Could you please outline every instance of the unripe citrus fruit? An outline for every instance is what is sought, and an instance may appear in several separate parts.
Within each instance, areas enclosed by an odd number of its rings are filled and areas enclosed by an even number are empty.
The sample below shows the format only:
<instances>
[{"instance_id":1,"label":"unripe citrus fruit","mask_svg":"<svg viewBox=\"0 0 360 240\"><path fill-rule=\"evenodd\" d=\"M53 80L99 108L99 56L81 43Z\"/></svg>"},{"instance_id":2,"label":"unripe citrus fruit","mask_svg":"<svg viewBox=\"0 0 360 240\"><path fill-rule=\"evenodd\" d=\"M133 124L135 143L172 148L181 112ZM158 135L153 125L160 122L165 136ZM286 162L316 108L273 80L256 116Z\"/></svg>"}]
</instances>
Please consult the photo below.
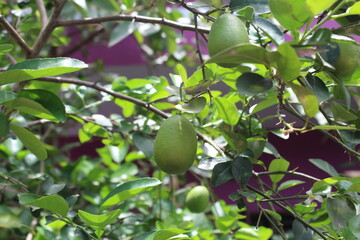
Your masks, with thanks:
<instances>
[{"instance_id":1,"label":"unripe citrus fruit","mask_svg":"<svg viewBox=\"0 0 360 240\"><path fill-rule=\"evenodd\" d=\"M196 186L189 191L186 197L186 205L187 207L191 212L198 213L205 211L209 203L210 197L210 195L208 189L204 186Z\"/></svg>"},{"instance_id":2,"label":"unripe citrus fruit","mask_svg":"<svg viewBox=\"0 0 360 240\"><path fill-rule=\"evenodd\" d=\"M333 64L336 69L335 72L337 76L342 77L348 77L352 75L360 66L360 45L355 43L349 42L337 42L340 52L339 56L335 63Z\"/></svg>"},{"instance_id":3,"label":"unripe citrus fruit","mask_svg":"<svg viewBox=\"0 0 360 240\"><path fill-rule=\"evenodd\" d=\"M191 167L195 159L197 147L197 142L196 133L194 128L191 122L184 117L179 115L174 115L164 121L159 130L155 140L154 147L154 155L155 161L158 167L163 171L169 174L179 174L183 173Z\"/></svg>"},{"instance_id":4,"label":"unripe citrus fruit","mask_svg":"<svg viewBox=\"0 0 360 240\"><path fill-rule=\"evenodd\" d=\"M248 35L247 30L243 22L237 17L229 13L225 13L216 19L212 25L210 31L208 38L208 50L211 57L218 53L224 50L232 47L238 44L242 44L249 43L249 39ZM220 66L229 68L237 66L239 64L230 63L220 64Z\"/></svg>"}]
</instances>

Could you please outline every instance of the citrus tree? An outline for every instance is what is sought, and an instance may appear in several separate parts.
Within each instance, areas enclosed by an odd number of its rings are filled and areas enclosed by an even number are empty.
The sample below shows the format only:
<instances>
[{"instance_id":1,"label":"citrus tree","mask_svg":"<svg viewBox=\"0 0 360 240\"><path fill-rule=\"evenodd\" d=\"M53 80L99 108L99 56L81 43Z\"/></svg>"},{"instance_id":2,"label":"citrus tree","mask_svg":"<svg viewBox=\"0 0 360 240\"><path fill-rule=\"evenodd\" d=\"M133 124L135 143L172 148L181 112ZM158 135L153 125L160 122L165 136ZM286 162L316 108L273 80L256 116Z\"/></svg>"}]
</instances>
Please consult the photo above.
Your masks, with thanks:
<instances>
[{"instance_id":1,"label":"citrus tree","mask_svg":"<svg viewBox=\"0 0 360 240\"><path fill-rule=\"evenodd\" d=\"M314 166L330 175L324 179L297 171L295 159L285 159L268 140L271 133L287 139L290 135L318 131L334 141L350 156L351 161L358 163L360 154L356 148L359 143L359 116L360 46L354 39L359 33L360 2L355 0L261 0L201 1L67 0L7 1L1 2L0 67L0 180L0 239L231 239L360 239L359 195L360 178L350 178L340 173L325 159L310 159ZM173 70L169 75L130 79L122 75L106 72L101 60L90 62L68 57L77 52L86 53L89 45L114 46L130 35L140 48L144 59L149 66L164 65ZM109 102L120 109L106 116L99 113L99 106ZM232 188L227 202L217 196L213 188ZM257 219L252 223L247 217L250 207L257 209ZM84 145L88 154L71 157L80 145ZM76 141L63 143L68 133L76 131ZM263 153L273 157L269 163L262 160ZM330 20L337 25L331 29L324 27ZM300 187L296 194L287 194L288 190ZM78 32L78 38L71 37L70 31ZM310 190L300 186L310 184Z\"/></svg>"}]
</instances>

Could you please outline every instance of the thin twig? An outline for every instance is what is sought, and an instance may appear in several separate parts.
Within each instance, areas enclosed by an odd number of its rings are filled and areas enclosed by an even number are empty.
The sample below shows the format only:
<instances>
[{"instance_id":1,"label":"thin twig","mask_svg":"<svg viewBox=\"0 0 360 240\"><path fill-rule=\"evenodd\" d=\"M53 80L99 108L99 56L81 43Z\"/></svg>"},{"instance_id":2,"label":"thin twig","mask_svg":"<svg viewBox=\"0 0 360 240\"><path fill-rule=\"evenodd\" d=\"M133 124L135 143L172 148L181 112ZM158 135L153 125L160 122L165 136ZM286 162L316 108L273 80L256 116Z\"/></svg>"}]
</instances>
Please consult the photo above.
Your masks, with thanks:
<instances>
[{"instance_id":1,"label":"thin twig","mask_svg":"<svg viewBox=\"0 0 360 240\"><path fill-rule=\"evenodd\" d=\"M111 90L97 84L98 83L92 82L88 82L75 79L66 78L60 77L45 77L34 80L61 83L68 83L76 85L84 86L89 87L108 94L116 98L122 99L143 107L159 115L164 118L168 118L169 116L166 112L162 111L161 110L146 102L133 97L122 94ZM197 131L197 136L202 140L208 143L214 147L222 156L225 156L224 149L214 142L212 139Z\"/></svg>"},{"instance_id":2,"label":"thin twig","mask_svg":"<svg viewBox=\"0 0 360 240\"><path fill-rule=\"evenodd\" d=\"M350 154L354 156L359 163L360 161L360 153L353 149L352 149L344 143L327 131L322 129L318 129L319 131L330 138L343 148ZM306 122L307 122L309 126L316 126L316 124L312 123L313 122L307 120L302 116L296 112L288 106L287 105L283 105L283 109L289 113L300 119L301 121Z\"/></svg>"},{"instance_id":3,"label":"thin twig","mask_svg":"<svg viewBox=\"0 0 360 240\"><path fill-rule=\"evenodd\" d=\"M0 15L0 24L9 34L16 42L25 53L28 56L32 54L32 50L27 44L25 41L19 34L12 26L4 17L3 15Z\"/></svg>"},{"instance_id":4,"label":"thin twig","mask_svg":"<svg viewBox=\"0 0 360 240\"><path fill-rule=\"evenodd\" d=\"M214 21L215 19L213 17L209 16L209 12L201 12L198 10L194 8L188 6L186 2L182 0L175 0L176 4L177 2L178 4L186 9L191 12L195 15L200 15L207 19L207 20Z\"/></svg>"},{"instance_id":5,"label":"thin twig","mask_svg":"<svg viewBox=\"0 0 360 240\"><path fill-rule=\"evenodd\" d=\"M4 56L9 60L11 64L15 64L16 62L15 58L10 54L8 53L7 52Z\"/></svg>"},{"instance_id":6,"label":"thin twig","mask_svg":"<svg viewBox=\"0 0 360 240\"><path fill-rule=\"evenodd\" d=\"M43 29L48 23L48 17L46 11L45 5L43 1L44 0L36 0L36 3L40 14L40 18L42 26Z\"/></svg>"},{"instance_id":7,"label":"thin twig","mask_svg":"<svg viewBox=\"0 0 360 240\"><path fill-rule=\"evenodd\" d=\"M326 240L327 239L318 229L314 227L310 224L305 221L294 212L290 210L283 205L279 202L278 201L274 201L274 205L275 204L279 207L285 211L289 213L296 219L302 223L302 224L308 228L309 228L319 235L322 238ZM262 196L267 199L274 199L269 196L255 188L248 184L247 183L247 187L251 190Z\"/></svg>"},{"instance_id":8,"label":"thin twig","mask_svg":"<svg viewBox=\"0 0 360 240\"><path fill-rule=\"evenodd\" d=\"M147 23L157 24L169 26L177 29L185 31L185 30L190 31L196 31L196 27L188 24L184 24L174 21L163 18L158 18L143 16L137 16L122 14L117 15L109 16L94 18L88 18L76 20L58 21L56 25L58 27L81 25L100 24L105 22L118 21L127 21ZM197 27L198 31L201 33L209 33L210 29L203 27Z\"/></svg>"},{"instance_id":9,"label":"thin twig","mask_svg":"<svg viewBox=\"0 0 360 240\"><path fill-rule=\"evenodd\" d=\"M80 41L70 48L63 52L58 55L60 56L68 56L82 48L86 45L92 42L93 39L101 33L104 32L104 29L101 25L100 27L96 29L97 30L91 33L85 38Z\"/></svg>"},{"instance_id":10,"label":"thin twig","mask_svg":"<svg viewBox=\"0 0 360 240\"><path fill-rule=\"evenodd\" d=\"M287 240L287 238L283 230L280 225L275 224L275 222L273 220L268 214L265 209L261 206L259 202L256 202L262 214L264 214L264 216L268 219L269 223L273 226L273 228L277 230L277 232L281 235L284 240Z\"/></svg>"},{"instance_id":11,"label":"thin twig","mask_svg":"<svg viewBox=\"0 0 360 240\"><path fill-rule=\"evenodd\" d=\"M328 15L321 20L321 21L316 23L311 29L304 34L300 42L302 42L304 40L316 30L323 24L329 20L331 20L330 19L334 13L335 13L347 2L343 1L339 1L339 3L333 10L329 11Z\"/></svg>"},{"instance_id":12,"label":"thin twig","mask_svg":"<svg viewBox=\"0 0 360 240\"><path fill-rule=\"evenodd\" d=\"M205 67L204 62L200 48L199 38L198 23L197 19L198 15L196 14L194 14L194 20L196 31L195 30L195 35L197 51L199 58L201 66L202 71L203 79L206 80Z\"/></svg>"},{"instance_id":13,"label":"thin twig","mask_svg":"<svg viewBox=\"0 0 360 240\"><path fill-rule=\"evenodd\" d=\"M304 173L292 171L273 171L271 172L256 172L253 174L260 176L265 175L282 174L286 174L291 175L298 176L314 181L320 181L321 179L316 178L312 176L308 175Z\"/></svg>"},{"instance_id":14,"label":"thin twig","mask_svg":"<svg viewBox=\"0 0 360 240\"><path fill-rule=\"evenodd\" d=\"M30 57L34 58L38 57L39 54L42 49L48 41L53 31L56 27L59 20L60 12L61 14L62 9L67 1L68 0L57 0L53 2L55 3L55 5L54 10L47 25L42 29L32 48L34 50L33 51Z\"/></svg>"},{"instance_id":15,"label":"thin twig","mask_svg":"<svg viewBox=\"0 0 360 240\"><path fill-rule=\"evenodd\" d=\"M267 202L282 201L291 200L302 199L306 199L309 197L307 196L294 196L292 197L284 197L280 198L264 199L260 200L260 202Z\"/></svg>"},{"instance_id":16,"label":"thin twig","mask_svg":"<svg viewBox=\"0 0 360 240\"><path fill-rule=\"evenodd\" d=\"M285 235L285 233L280 221L276 219L275 220L275 217L272 222L271 219L272 218L268 218L269 221L273 223L276 226L276 229L280 235L284 237ZM259 176L260 175L255 175L257 183L260 188L262 192L266 192L264 186L263 182ZM276 212L275 208L272 202L268 202L268 205L270 209L274 212ZM264 212L265 216L267 216L266 212ZM273 222L274 221L276 221L277 225ZM262 210L262 207L258 204L261 208ZM286 239L286 238L287 237L283 238Z\"/></svg>"}]
</instances>

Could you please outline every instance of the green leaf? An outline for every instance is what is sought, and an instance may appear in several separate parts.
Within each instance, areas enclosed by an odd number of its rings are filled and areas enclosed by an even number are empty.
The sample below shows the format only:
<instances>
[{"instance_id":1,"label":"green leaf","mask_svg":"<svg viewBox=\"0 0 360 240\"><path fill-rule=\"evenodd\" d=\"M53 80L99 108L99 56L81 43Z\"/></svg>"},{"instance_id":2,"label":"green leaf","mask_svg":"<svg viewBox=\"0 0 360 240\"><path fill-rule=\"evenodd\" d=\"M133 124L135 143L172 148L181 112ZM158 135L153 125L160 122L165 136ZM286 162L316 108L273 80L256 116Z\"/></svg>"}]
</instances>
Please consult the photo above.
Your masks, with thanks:
<instances>
[{"instance_id":1,"label":"green leaf","mask_svg":"<svg viewBox=\"0 0 360 240\"><path fill-rule=\"evenodd\" d=\"M282 216L278 213L274 211L268 209L264 209L265 212L270 215L279 222L283 221L282 220Z\"/></svg>"},{"instance_id":2,"label":"green leaf","mask_svg":"<svg viewBox=\"0 0 360 240\"><path fill-rule=\"evenodd\" d=\"M112 47L133 33L137 26L136 22L127 22L123 21L125 22L121 22L118 26L113 29L112 29L109 41L108 47Z\"/></svg>"},{"instance_id":3,"label":"green leaf","mask_svg":"<svg viewBox=\"0 0 360 240\"><path fill-rule=\"evenodd\" d=\"M211 185L215 187L223 184L227 182L233 178L232 171L232 162L230 161L226 161L228 162L217 163L213 169L212 174L210 181L211 181Z\"/></svg>"},{"instance_id":4,"label":"green leaf","mask_svg":"<svg viewBox=\"0 0 360 240\"><path fill-rule=\"evenodd\" d=\"M317 97L314 95L312 91L305 87L291 83L289 83L290 86L294 92L304 109L306 115L310 118L314 117L316 115L319 110L319 106Z\"/></svg>"},{"instance_id":5,"label":"green leaf","mask_svg":"<svg viewBox=\"0 0 360 240\"><path fill-rule=\"evenodd\" d=\"M67 118L66 112L65 111L65 107L63 103L58 96L51 92L46 90L38 89L28 90L22 89L19 94L19 97L23 97L29 99L30 99L38 103L49 112L58 120L61 122L65 122Z\"/></svg>"},{"instance_id":6,"label":"green leaf","mask_svg":"<svg viewBox=\"0 0 360 240\"><path fill-rule=\"evenodd\" d=\"M140 193L148 190L153 187L158 185L162 183L158 179L154 178L142 178L135 180L126 182L122 184L114 189L106 196L101 205L100 210L101 211L120 203L123 201L135 196Z\"/></svg>"},{"instance_id":7,"label":"green leaf","mask_svg":"<svg viewBox=\"0 0 360 240\"><path fill-rule=\"evenodd\" d=\"M302 240L302 236L306 231L306 229L304 225L296 219L292 222L292 230L294 234L295 240Z\"/></svg>"},{"instance_id":8,"label":"green leaf","mask_svg":"<svg viewBox=\"0 0 360 240\"><path fill-rule=\"evenodd\" d=\"M314 16L326 10L332 6L337 0L324 0L320 1L314 0L306 0L306 4L307 4L309 8L312 12Z\"/></svg>"},{"instance_id":9,"label":"green leaf","mask_svg":"<svg viewBox=\"0 0 360 240\"><path fill-rule=\"evenodd\" d=\"M228 215L226 216L220 216L215 219L215 224L217 229L224 233L228 232L233 228L235 223L237 219L235 217Z\"/></svg>"},{"instance_id":10,"label":"green leaf","mask_svg":"<svg viewBox=\"0 0 360 240\"><path fill-rule=\"evenodd\" d=\"M11 101L17 98L17 94L13 92L4 90L0 90L0 104L2 104L6 102Z\"/></svg>"},{"instance_id":11,"label":"green leaf","mask_svg":"<svg viewBox=\"0 0 360 240\"><path fill-rule=\"evenodd\" d=\"M24 81L43 77L50 76L55 76L80 70L88 67L88 65L81 61L75 59L63 57L57 58L50 58L32 59L17 63L9 67L7 70L0 73L0 85L3 85L11 83Z\"/></svg>"},{"instance_id":12,"label":"green leaf","mask_svg":"<svg viewBox=\"0 0 360 240\"><path fill-rule=\"evenodd\" d=\"M9 122L5 114L1 111L0 112L0 138L5 137L8 135L9 129Z\"/></svg>"},{"instance_id":13,"label":"green leaf","mask_svg":"<svg viewBox=\"0 0 360 240\"><path fill-rule=\"evenodd\" d=\"M206 105L206 98L204 97L199 97L191 100L187 103L180 105L176 105L175 107L180 110L184 112L191 113L198 113L202 111Z\"/></svg>"},{"instance_id":14,"label":"green leaf","mask_svg":"<svg viewBox=\"0 0 360 240\"><path fill-rule=\"evenodd\" d=\"M282 26L288 30L292 31L296 31L300 28L306 23L311 21L313 16L314 16L311 10L307 5L305 0L290 1L286 0L269 0L269 4L271 12L273 16Z\"/></svg>"},{"instance_id":15,"label":"green leaf","mask_svg":"<svg viewBox=\"0 0 360 240\"><path fill-rule=\"evenodd\" d=\"M268 91L273 87L273 83L272 80L264 78L264 77L258 74L250 72L246 72L239 76L236 82L236 86L240 94L247 95L256 95Z\"/></svg>"},{"instance_id":16,"label":"green leaf","mask_svg":"<svg viewBox=\"0 0 360 240\"><path fill-rule=\"evenodd\" d=\"M230 4L229 5L230 10L234 11L250 6L254 8L256 13L258 14L262 14L270 12L270 10L268 4L268 0L231 0Z\"/></svg>"},{"instance_id":17,"label":"green leaf","mask_svg":"<svg viewBox=\"0 0 360 240\"><path fill-rule=\"evenodd\" d=\"M341 121L345 122L354 120L358 119L358 116L347 110L343 105L338 103L334 101L333 100L330 104L334 119L337 121Z\"/></svg>"},{"instance_id":18,"label":"green leaf","mask_svg":"<svg viewBox=\"0 0 360 240\"><path fill-rule=\"evenodd\" d=\"M248 146L246 137L240 133L236 132L233 131L232 127L224 123L220 125L220 129L222 133L222 135L231 148L238 153L242 153L246 151L247 146Z\"/></svg>"},{"instance_id":19,"label":"green leaf","mask_svg":"<svg viewBox=\"0 0 360 240\"><path fill-rule=\"evenodd\" d=\"M125 5L127 9L132 9L134 6L135 0L122 0L122 1Z\"/></svg>"},{"instance_id":20,"label":"green leaf","mask_svg":"<svg viewBox=\"0 0 360 240\"><path fill-rule=\"evenodd\" d=\"M255 11L253 7L249 6L248 6L244 8L241 8L243 9L237 11L236 14L240 16L245 23L245 21L252 22L253 20L253 19Z\"/></svg>"},{"instance_id":21,"label":"green leaf","mask_svg":"<svg viewBox=\"0 0 360 240\"><path fill-rule=\"evenodd\" d=\"M349 218L348 225L350 229L350 230L354 236L356 236L359 240L360 238L360 215L355 215L357 216L353 216L350 220Z\"/></svg>"},{"instance_id":22,"label":"green leaf","mask_svg":"<svg viewBox=\"0 0 360 240\"><path fill-rule=\"evenodd\" d=\"M351 231L349 227L345 227L340 229L341 233L341 236L344 238L342 239L351 240L358 240L358 238L356 238L356 237ZM332 236L336 236L338 234L333 230L336 233Z\"/></svg>"},{"instance_id":23,"label":"green leaf","mask_svg":"<svg viewBox=\"0 0 360 240\"><path fill-rule=\"evenodd\" d=\"M154 139L148 135L144 133L143 133L138 132L133 135L133 141L135 146L146 155L149 159L153 156L154 148Z\"/></svg>"},{"instance_id":24,"label":"green leaf","mask_svg":"<svg viewBox=\"0 0 360 240\"><path fill-rule=\"evenodd\" d=\"M272 160L269 166L269 172L280 171L287 171L290 164L287 160L280 158L281 159L276 159ZM284 176L284 174L272 174L271 173L270 178L273 183L274 184L278 183Z\"/></svg>"},{"instance_id":25,"label":"green leaf","mask_svg":"<svg viewBox=\"0 0 360 240\"><path fill-rule=\"evenodd\" d=\"M316 30L311 37L304 42L305 45L315 45L326 44L330 42L331 40L331 33L330 29L325 28L321 28L317 30Z\"/></svg>"},{"instance_id":26,"label":"green leaf","mask_svg":"<svg viewBox=\"0 0 360 240\"><path fill-rule=\"evenodd\" d=\"M191 239L187 236L183 235L183 234L189 231L181 229L175 228L169 228L167 229L159 230L151 234L144 238L144 240L157 240L180 239ZM180 235L179 236L179 237L176 236Z\"/></svg>"},{"instance_id":27,"label":"green leaf","mask_svg":"<svg viewBox=\"0 0 360 240\"><path fill-rule=\"evenodd\" d=\"M115 104L121 107L122 109L123 116L127 118L132 116L135 112L135 104L129 101L124 100L117 98L115 100Z\"/></svg>"},{"instance_id":28,"label":"green leaf","mask_svg":"<svg viewBox=\"0 0 360 240\"><path fill-rule=\"evenodd\" d=\"M20 217L19 217L13 214L15 213L3 213L1 214L0 223L0 228L10 229L11 228L19 228L24 226L23 222Z\"/></svg>"},{"instance_id":29,"label":"green leaf","mask_svg":"<svg viewBox=\"0 0 360 240\"><path fill-rule=\"evenodd\" d=\"M125 85L128 87L129 87L129 89L133 90L137 89L142 88L149 84L153 84L154 82L150 80L146 79L138 78L134 78L136 79L133 79L126 81Z\"/></svg>"},{"instance_id":30,"label":"green leaf","mask_svg":"<svg viewBox=\"0 0 360 240\"><path fill-rule=\"evenodd\" d=\"M316 96L318 99L320 103L325 101L329 99L330 98L330 94L328 89L325 83L321 79L316 76L315 76L308 74L306 77L306 84L309 88Z\"/></svg>"},{"instance_id":31,"label":"green leaf","mask_svg":"<svg viewBox=\"0 0 360 240\"><path fill-rule=\"evenodd\" d=\"M182 65L178 63L178 65L177 63L174 69L174 72L181 77L182 81L186 86L187 78L188 80L187 72L186 68Z\"/></svg>"},{"instance_id":32,"label":"green leaf","mask_svg":"<svg viewBox=\"0 0 360 240\"><path fill-rule=\"evenodd\" d=\"M360 2L357 2L354 4L349 8L348 8L346 12L341 14L335 15L332 16L332 19L335 19L347 16L354 15L360 15Z\"/></svg>"},{"instance_id":33,"label":"green leaf","mask_svg":"<svg viewBox=\"0 0 360 240\"><path fill-rule=\"evenodd\" d=\"M88 15L89 10L88 9L87 5L86 0L74 0L70 1L81 14L83 17L87 17Z\"/></svg>"},{"instance_id":34,"label":"green leaf","mask_svg":"<svg viewBox=\"0 0 360 240\"><path fill-rule=\"evenodd\" d=\"M340 181L344 180L348 180L348 178L342 177L330 177L322 180L318 181L314 183L312 189L313 193L324 191L325 188L325 191L328 187L337 183Z\"/></svg>"},{"instance_id":35,"label":"green leaf","mask_svg":"<svg viewBox=\"0 0 360 240\"><path fill-rule=\"evenodd\" d=\"M305 183L304 181L296 180L289 180L287 181L286 181L280 184L277 190L279 191L287 189L298 185L301 184Z\"/></svg>"},{"instance_id":36,"label":"green leaf","mask_svg":"<svg viewBox=\"0 0 360 240\"><path fill-rule=\"evenodd\" d=\"M260 28L266 36L268 36L271 40L273 42L277 45L279 45L285 42L284 35L280 28L276 25L270 21L264 18L257 17L254 21L254 24Z\"/></svg>"},{"instance_id":37,"label":"green leaf","mask_svg":"<svg viewBox=\"0 0 360 240\"><path fill-rule=\"evenodd\" d=\"M351 96L349 92L347 87L345 86L344 82L331 72L327 71L327 75L328 73L337 85L339 90L340 90L341 94L341 95L345 96L345 100L346 108L349 109L350 109L351 105Z\"/></svg>"},{"instance_id":38,"label":"green leaf","mask_svg":"<svg viewBox=\"0 0 360 240\"><path fill-rule=\"evenodd\" d=\"M40 118L51 120L58 123L58 119L55 118L51 112L50 112L39 103L30 99L22 97L19 97L11 102L10 103L10 107L14 109L18 110L24 113Z\"/></svg>"},{"instance_id":39,"label":"green leaf","mask_svg":"<svg viewBox=\"0 0 360 240\"><path fill-rule=\"evenodd\" d=\"M320 169L324 171L330 175L330 176L335 177L339 177L339 175L335 168L329 163L323 160L319 159L309 159L309 161Z\"/></svg>"},{"instance_id":40,"label":"green leaf","mask_svg":"<svg viewBox=\"0 0 360 240\"><path fill-rule=\"evenodd\" d=\"M345 195L346 194L350 192L355 192L360 193L360 182L356 182L352 184L351 184L349 188L345 191Z\"/></svg>"},{"instance_id":41,"label":"green leaf","mask_svg":"<svg viewBox=\"0 0 360 240\"><path fill-rule=\"evenodd\" d=\"M232 174L237 183L242 187L247 183L250 178L252 174L252 164L249 158L238 156L232 162Z\"/></svg>"},{"instance_id":42,"label":"green leaf","mask_svg":"<svg viewBox=\"0 0 360 240\"><path fill-rule=\"evenodd\" d=\"M354 205L348 197L338 197L336 198L328 198L326 199L327 201L326 205L328 214L331 220L332 220L332 224L335 229L338 229L347 226L347 224L349 220L350 219L356 215L356 210Z\"/></svg>"},{"instance_id":43,"label":"green leaf","mask_svg":"<svg viewBox=\"0 0 360 240\"><path fill-rule=\"evenodd\" d=\"M65 216L66 216L69 210L69 208L68 204L64 198L56 194L42 197L33 194L27 193L23 194L19 194L19 200L20 204L24 205L28 205L41 208L45 210L60 214L60 215Z\"/></svg>"},{"instance_id":44,"label":"green leaf","mask_svg":"<svg viewBox=\"0 0 360 240\"><path fill-rule=\"evenodd\" d=\"M0 44L0 55L2 55L9 52L13 49L13 45L9 44Z\"/></svg>"},{"instance_id":45,"label":"green leaf","mask_svg":"<svg viewBox=\"0 0 360 240\"><path fill-rule=\"evenodd\" d=\"M262 64L267 66L268 64L268 60L267 62L266 55L267 51L263 48L255 45L247 44L238 44L231 48L226 49L216 54L211 58L206 61L206 63L215 63L219 64L224 63L222 64L231 63L237 64L248 63L257 63Z\"/></svg>"},{"instance_id":46,"label":"green leaf","mask_svg":"<svg viewBox=\"0 0 360 240\"><path fill-rule=\"evenodd\" d=\"M120 4L115 0L94 0L91 2L103 9L114 13L118 13L121 12Z\"/></svg>"},{"instance_id":47,"label":"green leaf","mask_svg":"<svg viewBox=\"0 0 360 240\"><path fill-rule=\"evenodd\" d=\"M256 104L253 105L250 109L250 115L254 114L260 111L268 108L278 103L277 93L275 92L269 92L265 99Z\"/></svg>"},{"instance_id":48,"label":"green leaf","mask_svg":"<svg viewBox=\"0 0 360 240\"><path fill-rule=\"evenodd\" d=\"M289 43L282 43L278 48L276 52L269 52L268 55L269 61L276 67L284 81L290 81L297 78L300 74L300 71L301 63L295 50Z\"/></svg>"},{"instance_id":49,"label":"green leaf","mask_svg":"<svg viewBox=\"0 0 360 240\"><path fill-rule=\"evenodd\" d=\"M254 154L253 158L256 159L257 159L263 154L264 150L265 147L267 142L264 138L260 137L254 137L250 138L247 138L248 147L252 152Z\"/></svg>"},{"instance_id":50,"label":"green leaf","mask_svg":"<svg viewBox=\"0 0 360 240\"><path fill-rule=\"evenodd\" d=\"M104 228L108 225L116 221L120 214L121 214L122 210L118 209L99 215L93 214L80 210L78 211L78 215L83 222L90 227L96 230L100 230Z\"/></svg>"},{"instance_id":51,"label":"green leaf","mask_svg":"<svg viewBox=\"0 0 360 240\"><path fill-rule=\"evenodd\" d=\"M205 170L213 170L214 168L217 164L229 161L229 159L225 157L204 157L199 161L198 168Z\"/></svg>"},{"instance_id":52,"label":"green leaf","mask_svg":"<svg viewBox=\"0 0 360 240\"><path fill-rule=\"evenodd\" d=\"M192 91L196 90L198 88L205 88L210 85L217 81L212 80L208 80L208 79L212 79L213 73L209 68L206 68L205 71L205 80L204 78L202 69L199 69L192 74L185 82L184 80L184 85L182 88L182 89ZM181 76L181 80L183 80L182 78Z\"/></svg>"},{"instance_id":53,"label":"green leaf","mask_svg":"<svg viewBox=\"0 0 360 240\"><path fill-rule=\"evenodd\" d=\"M47 152L42 142L32 133L26 129L17 125L11 124L10 123L10 128L13 133L17 136L24 145L27 148L41 161L46 159L47 157Z\"/></svg>"},{"instance_id":54,"label":"green leaf","mask_svg":"<svg viewBox=\"0 0 360 240\"><path fill-rule=\"evenodd\" d=\"M214 99L214 102L216 106L220 118L226 123L233 126L236 125L239 119L239 113L237 108L236 105L229 100L223 97L218 97Z\"/></svg>"}]
</instances>

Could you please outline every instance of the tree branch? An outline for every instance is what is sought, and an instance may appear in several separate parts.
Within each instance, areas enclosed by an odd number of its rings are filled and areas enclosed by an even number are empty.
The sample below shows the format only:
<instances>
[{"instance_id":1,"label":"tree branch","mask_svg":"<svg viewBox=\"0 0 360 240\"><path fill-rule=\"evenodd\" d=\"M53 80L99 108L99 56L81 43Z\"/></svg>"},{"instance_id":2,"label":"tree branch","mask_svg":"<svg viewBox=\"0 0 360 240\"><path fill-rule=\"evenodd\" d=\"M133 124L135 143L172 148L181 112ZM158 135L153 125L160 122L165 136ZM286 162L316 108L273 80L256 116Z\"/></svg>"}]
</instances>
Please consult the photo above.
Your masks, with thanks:
<instances>
[{"instance_id":1,"label":"tree branch","mask_svg":"<svg viewBox=\"0 0 360 240\"><path fill-rule=\"evenodd\" d=\"M270 172L254 172L254 175L260 176L265 175L282 174L286 174L291 175L298 176L317 182L315 181L320 181L321 179L316 178L312 176L308 175L304 173L292 171L274 171Z\"/></svg>"},{"instance_id":2,"label":"tree branch","mask_svg":"<svg viewBox=\"0 0 360 240\"><path fill-rule=\"evenodd\" d=\"M195 15L200 15L202 16L208 20L212 21L216 20L213 17L209 16L207 12L204 13L194 8L189 7L187 4L187 3L182 0L175 0L176 4L177 3L184 8L191 12Z\"/></svg>"},{"instance_id":3,"label":"tree branch","mask_svg":"<svg viewBox=\"0 0 360 240\"><path fill-rule=\"evenodd\" d=\"M163 18L158 18L143 16L135 16L123 14L108 16L96 18L88 18L76 20L58 21L55 27L60 27L80 25L99 24L104 22L119 21L133 21L137 22L157 24L169 26L178 29L185 31L185 30L190 31L197 31L201 33L209 33L210 29L202 27L196 27L192 25L184 24Z\"/></svg>"},{"instance_id":4,"label":"tree branch","mask_svg":"<svg viewBox=\"0 0 360 240\"><path fill-rule=\"evenodd\" d=\"M3 15L0 15L0 24L9 34L17 43L20 47L25 53L28 56L32 54L32 50L27 44L25 41L19 34L12 26L4 17Z\"/></svg>"},{"instance_id":5,"label":"tree branch","mask_svg":"<svg viewBox=\"0 0 360 240\"><path fill-rule=\"evenodd\" d=\"M85 38L81 40L72 47L59 54L59 56L68 56L80 49L84 47L86 44L91 43L93 39L101 33L104 32L104 28L101 25L100 27L96 29L97 30L91 33Z\"/></svg>"},{"instance_id":6,"label":"tree branch","mask_svg":"<svg viewBox=\"0 0 360 240\"><path fill-rule=\"evenodd\" d=\"M66 83L89 87L108 94L116 98L122 99L143 107L159 115L165 119L169 117L169 115L165 112L144 101L113 91L97 84L98 83L92 82L88 82L74 79L59 77L45 77L33 80L34 81L38 80L42 81L51 82L62 83ZM213 146L222 156L225 156L224 149L214 142L212 139L197 131L196 133L199 138Z\"/></svg>"},{"instance_id":7,"label":"tree branch","mask_svg":"<svg viewBox=\"0 0 360 240\"><path fill-rule=\"evenodd\" d=\"M305 226L309 228L319 235L322 238L326 240L327 239L318 229L314 227L310 224L305 221L295 213L284 206L284 205L277 201L274 201L274 205L275 204L279 207L287 212L289 212L293 217L299 221ZM269 201L273 201L271 197L262 192L248 184L247 183L247 187L251 190L264 197L265 198L271 200Z\"/></svg>"},{"instance_id":8,"label":"tree branch","mask_svg":"<svg viewBox=\"0 0 360 240\"><path fill-rule=\"evenodd\" d=\"M41 31L32 48L34 50L33 51L30 57L34 58L38 57L39 54L42 49L48 41L53 31L56 27L58 22L61 11L67 1L68 0L56 0L55 2L54 0L55 6L55 7L50 19L47 24Z\"/></svg>"},{"instance_id":9,"label":"tree branch","mask_svg":"<svg viewBox=\"0 0 360 240\"><path fill-rule=\"evenodd\" d=\"M350 154L354 156L359 163L360 161L360 153L353 149L352 149L344 143L327 131L322 129L319 129L319 131L330 138L343 148ZM302 116L296 112L290 107L286 105L283 105L283 109L286 111L299 119L304 122L307 122L309 126L316 126L316 124L315 124L310 121L308 121Z\"/></svg>"},{"instance_id":10,"label":"tree branch","mask_svg":"<svg viewBox=\"0 0 360 240\"><path fill-rule=\"evenodd\" d=\"M45 6L43 0L36 0L36 2L40 15L40 16L42 27L43 28L47 25L48 21L48 19Z\"/></svg>"}]
</instances>

